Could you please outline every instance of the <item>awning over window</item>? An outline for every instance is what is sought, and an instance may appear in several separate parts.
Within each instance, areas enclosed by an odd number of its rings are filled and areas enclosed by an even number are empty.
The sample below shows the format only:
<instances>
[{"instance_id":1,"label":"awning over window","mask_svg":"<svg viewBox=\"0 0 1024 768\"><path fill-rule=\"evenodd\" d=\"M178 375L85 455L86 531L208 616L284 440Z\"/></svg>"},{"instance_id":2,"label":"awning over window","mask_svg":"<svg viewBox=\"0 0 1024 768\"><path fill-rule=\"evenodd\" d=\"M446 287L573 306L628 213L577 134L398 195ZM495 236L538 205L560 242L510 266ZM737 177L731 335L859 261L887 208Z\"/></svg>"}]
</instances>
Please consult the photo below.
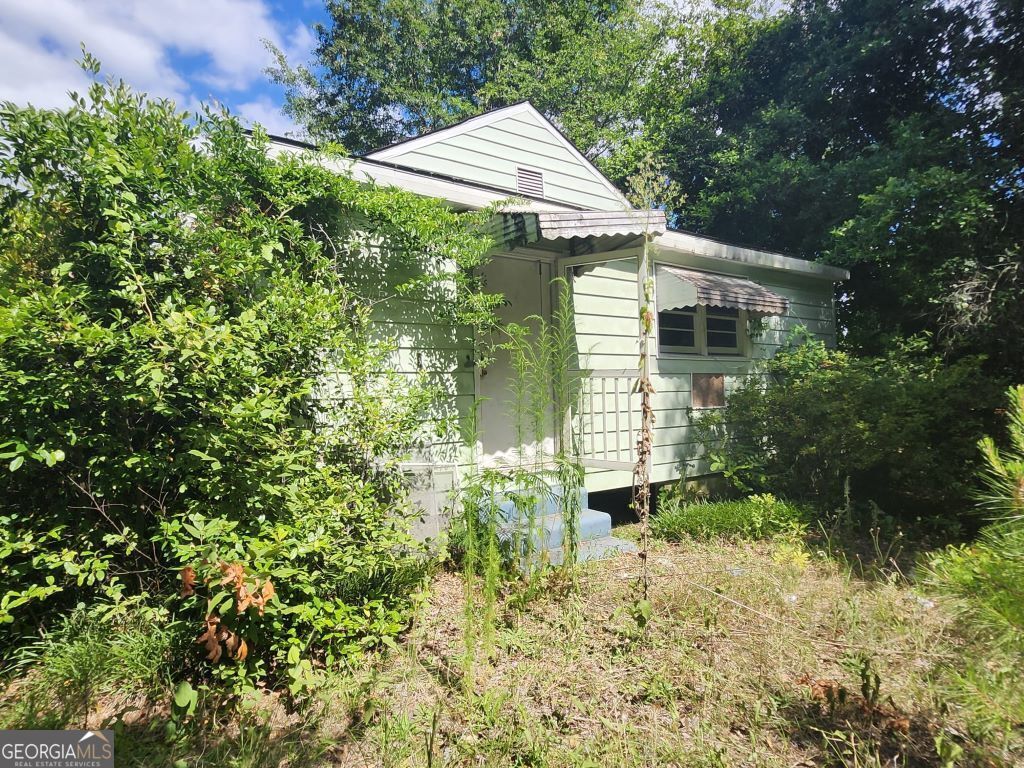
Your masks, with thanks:
<instances>
[{"instance_id":1,"label":"awning over window","mask_svg":"<svg viewBox=\"0 0 1024 768\"><path fill-rule=\"evenodd\" d=\"M660 264L656 266L656 294L658 312L696 305L701 305L740 309L761 315L781 315L787 312L789 304L788 299L744 278L730 277Z\"/></svg>"}]
</instances>

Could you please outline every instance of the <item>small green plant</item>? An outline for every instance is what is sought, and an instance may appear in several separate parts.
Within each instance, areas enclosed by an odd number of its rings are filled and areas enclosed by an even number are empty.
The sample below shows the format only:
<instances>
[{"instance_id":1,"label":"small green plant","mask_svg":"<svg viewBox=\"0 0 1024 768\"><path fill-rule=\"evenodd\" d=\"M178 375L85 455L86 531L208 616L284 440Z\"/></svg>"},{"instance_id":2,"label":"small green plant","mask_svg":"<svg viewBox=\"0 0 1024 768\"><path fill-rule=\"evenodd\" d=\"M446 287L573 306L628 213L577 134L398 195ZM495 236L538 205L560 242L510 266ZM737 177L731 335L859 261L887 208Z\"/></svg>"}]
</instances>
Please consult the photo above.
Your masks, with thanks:
<instances>
[{"instance_id":1,"label":"small green plant","mask_svg":"<svg viewBox=\"0 0 1024 768\"><path fill-rule=\"evenodd\" d=\"M939 768L956 768L964 753L963 748L945 734L941 732L934 737L936 755L939 760Z\"/></svg>"},{"instance_id":2,"label":"small green plant","mask_svg":"<svg viewBox=\"0 0 1024 768\"><path fill-rule=\"evenodd\" d=\"M690 502L668 495L660 498L659 511L652 519L652 531L660 538L671 541L679 541L686 537L704 540L718 537L755 539L775 536L800 537L806 532L808 514L796 505L777 499L769 493L734 501Z\"/></svg>"},{"instance_id":3,"label":"small green plant","mask_svg":"<svg viewBox=\"0 0 1024 768\"><path fill-rule=\"evenodd\" d=\"M979 444L985 462L981 476L986 489L979 496L980 507L996 521L1009 524L1024 521L1024 384L1009 388L1006 396L1009 402L1008 415L1008 427L1009 445L1001 450L990 436L982 438Z\"/></svg>"},{"instance_id":4,"label":"small green plant","mask_svg":"<svg viewBox=\"0 0 1024 768\"><path fill-rule=\"evenodd\" d=\"M840 660L841 664L858 678L861 696L869 708L877 707L880 699L881 679L874 660L871 655L864 652L858 652L845 657Z\"/></svg>"},{"instance_id":5,"label":"small green plant","mask_svg":"<svg viewBox=\"0 0 1024 768\"><path fill-rule=\"evenodd\" d=\"M456 501L460 509L449 542L450 553L461 562L466 596L463 663L466 687L472 686L474 665L480 651L486 657L493 653L499 591L510 579L524 575L527 585L511 603L519 605L532 593L547 565L544 532L537 519L538 510L554 506L564 525L561 566L572 574L578 551L581 488L585 477L569 435L567 420L578 395L584 373L578 370L571 293L564 279L552 282L559 288L559 299L551 321L541 317L526 318L534 327L512 324L500 330L506 338L496 349L509 355L513 371L509 417L515 428L517 447L513 460L495 467L484 467L465 480ZM469 444L475 445L481 403L477 403L466 438ZM545 449L546 438L555 434L557 447L553 453Z\"/></svg>"},{"instance_id":6,"label":"small green plant","mask_svg":"<svg viewBox=\"0 0 1024 768\"><path fill-rule=\"evenodd\" d=\"M190 641L190 629L180 622L169 621L163 612L150 610L136 603L119 607L97 606L76 609L42 638L20 649L14 671L23 673L18 702L9 715L8 727L33 728L87 727L87 720L101 699L113 697L116 704L123 704L136 694L157 699L163 695L177 671L176 657Z\"/></svg>"}]
</instances>

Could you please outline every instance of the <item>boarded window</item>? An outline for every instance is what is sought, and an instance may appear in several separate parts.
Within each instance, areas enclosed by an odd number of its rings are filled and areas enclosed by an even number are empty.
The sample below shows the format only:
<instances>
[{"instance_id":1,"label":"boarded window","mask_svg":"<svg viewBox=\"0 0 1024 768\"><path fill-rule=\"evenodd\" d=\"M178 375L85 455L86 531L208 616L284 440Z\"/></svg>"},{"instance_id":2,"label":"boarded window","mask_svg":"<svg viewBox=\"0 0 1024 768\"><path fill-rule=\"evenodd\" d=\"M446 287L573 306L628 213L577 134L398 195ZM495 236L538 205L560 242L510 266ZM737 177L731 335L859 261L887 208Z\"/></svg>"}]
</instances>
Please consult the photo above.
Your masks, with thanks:
<instances>
[{"instance_id":1,"label":"boarded window","mask_svg":"<svg viewBox=\"0 0 1024 768\"><path fill-rule=\"evenodd\" d=\"M541 172L525 168L517 167L517 189L519 193L536 197L544 197L543 177Z\"/></svg>"},{"instance_id":2,"label":"boarded window","mask_svg":"<svg viewBox=\"0 0 1024 768\"><path fill-rule=\"evenodd\" d=\"M692 384L691 401L692 407L699 408L721 407L725 405L725 397L724 374L711 374L693 373L692 378Z\"/></svg>"}]
</instances>

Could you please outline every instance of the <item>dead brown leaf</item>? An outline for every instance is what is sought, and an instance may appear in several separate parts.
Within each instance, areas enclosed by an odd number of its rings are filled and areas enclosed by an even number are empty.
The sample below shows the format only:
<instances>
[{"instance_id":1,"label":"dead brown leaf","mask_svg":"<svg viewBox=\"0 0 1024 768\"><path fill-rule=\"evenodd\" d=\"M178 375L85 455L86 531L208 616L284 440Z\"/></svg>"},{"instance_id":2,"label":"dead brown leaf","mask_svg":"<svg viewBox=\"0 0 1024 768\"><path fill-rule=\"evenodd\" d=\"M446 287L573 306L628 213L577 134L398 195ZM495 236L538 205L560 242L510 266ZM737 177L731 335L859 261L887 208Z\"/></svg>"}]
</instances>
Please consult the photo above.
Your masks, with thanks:
<instances>
[{"instance_id":1,"label":"dead brown leaf","mask_svg":"<svg viewBox=\"0 0 1024 768\"><path fill-rule=\"evenodd\" d=\"M195 594L194 588L197 576L194 568L190 566L186 566L181 569L180 576L182 583L181 591L180 593L181 597L187 597Z\"/></svg>"},{"instance_id":2,"label":"dead brown leaf","mask_svg":"<svg viewBox=\"0 0 1024 768\"><path fill-rule=\"evenodd\" d=\"M212 662L216 663L221 658L222 650L220 643L218 630L219 624L219 618L214 614L209 614L205 620L205 631L198 637L196 642L204 645L207 652L207 659Z\"/></svg>"}]
</instances>

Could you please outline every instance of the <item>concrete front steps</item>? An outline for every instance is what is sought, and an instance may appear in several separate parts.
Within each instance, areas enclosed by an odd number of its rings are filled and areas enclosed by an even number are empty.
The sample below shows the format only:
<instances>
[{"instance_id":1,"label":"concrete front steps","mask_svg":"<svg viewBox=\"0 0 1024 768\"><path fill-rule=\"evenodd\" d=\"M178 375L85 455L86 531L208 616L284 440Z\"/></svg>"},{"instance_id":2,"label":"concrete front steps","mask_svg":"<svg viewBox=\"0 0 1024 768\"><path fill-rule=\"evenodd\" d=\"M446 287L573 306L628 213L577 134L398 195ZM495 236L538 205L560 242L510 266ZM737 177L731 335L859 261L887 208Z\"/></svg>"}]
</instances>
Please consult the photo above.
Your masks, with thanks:
<instances>
[{"instance_id":1,"label":"concrete front steps","mask_svg":"<svg viewBox=\"0 0 1024 768\"><path fill-rule=\"evenodd\" d=\"M498 536L504 541L513 542L522 552L531 551L530 563L523 560L522 566L525 571L532 566L547 564L560 565L566 556L567 536L565 521L559 510L563 488L554 487L530 509L523 509L515 500L503 499L499 506ZM637 552L636 544L611 535L611 515L588 507L588 494L584 488L570 492L579 494L580 510L577 561L582 562L607 558L623 553Z\"/></svg>"}]
</instances>

